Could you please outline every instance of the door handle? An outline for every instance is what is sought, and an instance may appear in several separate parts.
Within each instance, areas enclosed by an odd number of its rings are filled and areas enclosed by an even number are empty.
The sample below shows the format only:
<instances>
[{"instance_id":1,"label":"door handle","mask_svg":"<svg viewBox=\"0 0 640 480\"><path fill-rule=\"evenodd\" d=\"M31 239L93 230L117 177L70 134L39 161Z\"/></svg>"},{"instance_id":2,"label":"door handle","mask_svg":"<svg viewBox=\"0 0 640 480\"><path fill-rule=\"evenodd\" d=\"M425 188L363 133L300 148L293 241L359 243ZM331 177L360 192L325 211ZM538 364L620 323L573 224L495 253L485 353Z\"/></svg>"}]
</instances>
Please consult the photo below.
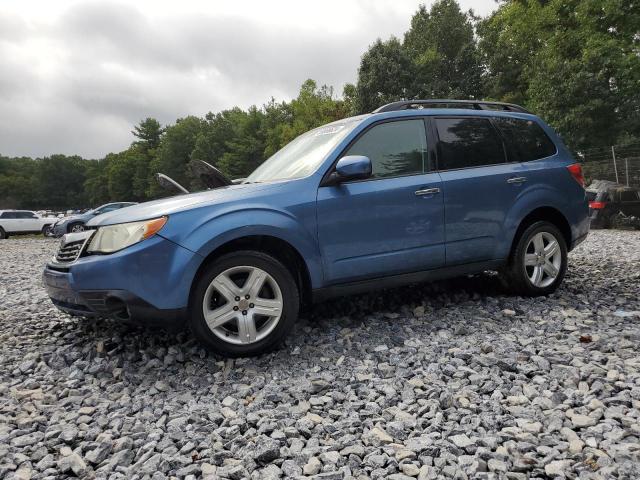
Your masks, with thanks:
<instances>
[{"instance_id":1,"label":"door handle","mask_svg":"<svg viewBox=\"0 0 640 480\"><path fill-rule=\"evenodd\" d=\"M527 181L527 178L525 177L513 177L508 179L507 178L507 183L512 184L519 184L523 183Z\"/></svg>"},{"instance_id":2,"label":"door handle","mask_svg":"<svg viewBox=\"0 0 640 480\"><path fill-rule=\"evenodd\" d=\"M418 196L422 196L427 195L436 194L440 192L440 188L435 187L437 188L433 188L423 189L415 191L415 195Z\"/></svg>"}]
</instances>

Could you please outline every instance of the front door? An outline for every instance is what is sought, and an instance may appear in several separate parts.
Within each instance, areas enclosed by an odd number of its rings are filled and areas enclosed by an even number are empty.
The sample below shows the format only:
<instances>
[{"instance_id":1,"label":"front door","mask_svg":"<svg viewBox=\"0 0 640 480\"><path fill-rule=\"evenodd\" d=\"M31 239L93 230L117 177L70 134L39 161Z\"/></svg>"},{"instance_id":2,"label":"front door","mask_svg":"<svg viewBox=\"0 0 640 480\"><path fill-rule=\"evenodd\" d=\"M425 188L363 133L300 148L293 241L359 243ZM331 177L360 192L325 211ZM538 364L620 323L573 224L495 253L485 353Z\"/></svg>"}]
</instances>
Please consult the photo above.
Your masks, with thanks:
<instances>
[{"instance_id":1,"label":"front door","mask_svg":"<svg viewBox=\"0 0 640 480\"><path fill-rule=\"evenodd\" d=\"M388 121L371 126L353 142L342 155L365 155L371 159L373 172L370 179L319 188L317 199L318 236L324 265L325 282L333 284L437 268L444 265L444 211L440 177L436 172L429 172L425 128L423 118Z\"/></svg>"}]
</instances>

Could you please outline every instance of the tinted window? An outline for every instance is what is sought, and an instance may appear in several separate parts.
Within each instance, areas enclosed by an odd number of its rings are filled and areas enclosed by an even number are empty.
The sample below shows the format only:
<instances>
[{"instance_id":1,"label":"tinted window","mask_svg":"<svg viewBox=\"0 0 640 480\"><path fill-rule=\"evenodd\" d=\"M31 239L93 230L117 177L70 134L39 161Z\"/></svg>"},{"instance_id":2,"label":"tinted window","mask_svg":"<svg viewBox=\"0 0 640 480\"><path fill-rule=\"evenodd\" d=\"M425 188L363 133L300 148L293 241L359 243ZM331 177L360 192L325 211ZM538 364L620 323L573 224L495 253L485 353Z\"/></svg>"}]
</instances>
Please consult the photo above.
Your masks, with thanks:
<instances>
[{"instance_id":1,"label":"tinted window","mask_svg":"<svg viewBox=\"0 0 640 480\"><path fill-rule=\"evenodd\" d=\"M550 156L556 153L556 147L541 127L534 121L512 118L501 117L494 120L504 136L509 152L510 161L517 162L524 162L538 159Z\"/></svg>"},{"instance_id":2,"label":"tinted window","mask_svg":"<svg viewBox=\"0 0 640 480\"><path fill-rule=\"evenodd\" d=\"M488 119L480 118L436 118L435 122L439 138L439 168L443 170L463 168L497 164L505 162L504 149L500 138Z\"/></svg>"},{"instance_id":3,"label":"tinted window","mask_svg":"<svg viewBox=\"0 0 640 480\"><path fill-rule=\"evenodd\" d=\"M14 216L12 212L4 212L0 215L0 218L10 219L15 217Z\"/></svg>"},{"instance_id":4,"label":"tinted window","mask_svg":"<svg viewBox=\"0 0 640 480\"><path fill-rule=\"evenodd\" d=\"M348 150L344 155L363 155L369 157L372 163L372 177L381 178L424 173L427 156L424 122L420 119L415 120L395 121L376 125L364 133Z\"/></svg>"},{"instance_id":5,"label":"tinted window","mask_svg":"<svg viewBox=\"0 0 640 480\"><path fill-rule=\"evenodd\" d=\"M34 218L34 214L31 212L27 212L24 211L20 212L16 212L16 217L14 218L25 219L29 219Z\"/></svg>"},{"instance_id":6,"label":"tinted window","mask_svg":"<svg viewBox=\"0 0 640 480\"><path fill-rule=\"evenodd\" d=\"M623 202L634 202L639 200L638 196L638 192L630 190L622 190L624 191L620 191L620 201Z\"/></svg>"}]
</instances>

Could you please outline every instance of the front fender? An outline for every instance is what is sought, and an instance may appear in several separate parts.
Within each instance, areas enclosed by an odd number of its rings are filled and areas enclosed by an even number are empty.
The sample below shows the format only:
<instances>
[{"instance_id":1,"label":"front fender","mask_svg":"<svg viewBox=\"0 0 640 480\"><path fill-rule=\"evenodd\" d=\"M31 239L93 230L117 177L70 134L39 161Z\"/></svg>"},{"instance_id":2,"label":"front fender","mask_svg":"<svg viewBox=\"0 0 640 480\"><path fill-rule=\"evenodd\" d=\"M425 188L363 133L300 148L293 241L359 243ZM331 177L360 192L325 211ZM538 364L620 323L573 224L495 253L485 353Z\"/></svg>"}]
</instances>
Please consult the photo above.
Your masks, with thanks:
<instances>
[{"instance_id":1,"label":"front fender","mask_svg":"<svg viewBox=\"0 0 640 480\"><path fill-rule=\"evenodd\" d=\"M205 258L222 245L234 240L249 236L271 236L287 242L296 249L305 262L310 275L312 289L322 285L322 270L319 251L313 232L314 216L310 214L305 225L303 216L301 221L288 211L275 209L263 206L253 206L240 209L235 208L210 211L199 209L171 216L169 224L170 230L161 232L165 237Z\"/></svg>"}]
</instances>

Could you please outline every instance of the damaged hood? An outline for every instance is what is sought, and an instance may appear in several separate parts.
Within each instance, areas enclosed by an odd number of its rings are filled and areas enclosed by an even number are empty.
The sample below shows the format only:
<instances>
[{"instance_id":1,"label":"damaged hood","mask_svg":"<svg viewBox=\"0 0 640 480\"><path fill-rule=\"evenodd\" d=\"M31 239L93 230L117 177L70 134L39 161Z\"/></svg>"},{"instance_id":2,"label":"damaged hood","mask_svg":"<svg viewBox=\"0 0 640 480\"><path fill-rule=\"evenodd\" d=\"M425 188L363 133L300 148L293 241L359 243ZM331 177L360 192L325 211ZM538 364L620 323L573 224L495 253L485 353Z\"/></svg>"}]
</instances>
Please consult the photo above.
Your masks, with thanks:
<instances>
[{"instance_id":1,"label":"damaged hood","mask_svg":"<svg viewBox=\"0 0 640 480\"><path fill-rule=\"evenodd\" d=\"M255 196L256 192L268 189L270 184L237 184L210 190L188 194L142 203L94 217L86 225L91 227L131 222L150 219L179 212L197 206L202 206L207 204L216 205L233 200L238 200L250 196Z\"/></svg>"}]
</instances>

